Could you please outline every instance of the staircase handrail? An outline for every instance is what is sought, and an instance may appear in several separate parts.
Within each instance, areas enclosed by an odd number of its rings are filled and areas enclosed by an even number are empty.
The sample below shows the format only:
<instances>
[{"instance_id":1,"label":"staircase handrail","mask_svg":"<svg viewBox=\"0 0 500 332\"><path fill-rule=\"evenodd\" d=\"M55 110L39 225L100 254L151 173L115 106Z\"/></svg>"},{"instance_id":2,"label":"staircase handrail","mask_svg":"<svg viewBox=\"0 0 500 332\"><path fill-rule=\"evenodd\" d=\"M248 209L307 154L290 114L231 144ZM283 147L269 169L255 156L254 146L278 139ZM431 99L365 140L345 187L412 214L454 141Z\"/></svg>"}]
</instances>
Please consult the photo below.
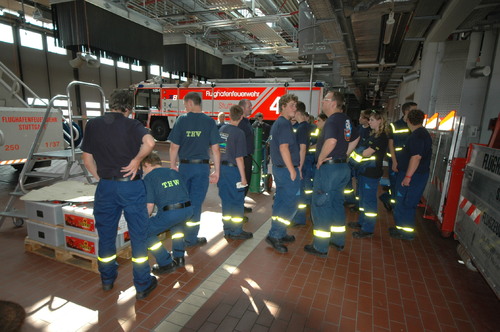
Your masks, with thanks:
<instances>
[{"instance_id":1,"label":"staircase handrail","mask_svg":"<svg viewBox=\"0 0 500 332\"><path fill-rule=\"evenodd\" d=\"M42 99L27 85L8 68L4 63L0 61L0 70L7 74L7 75L14 83L24 87L25 91L29 92L34 98L32 104L29 104L15 92L13 88L10 86L2 79L0 81L5 88L12 92L15 97L22 103L27 107L32 107L37 99L41 101L44 105L48 104Z\"/></svg>"},{"instance_id":2,"label":"staircase handrail","mask_svg":"<svg viewBox=\"0 0 500 332\"><path fill-rule=\"evenodd\" d=\"M73 86L80 85L97 88L101 94L102 100L101 115L105 113L106 103L104 92L100 86L96 84L79 81L71 81L66 88L67 95L57 95L52 98L47 106L47 108L39 129L31 147L25 164L18 178L19 188L26 193L27 191L24 187L24 181L27 172L29 172L32 165L32 160L36 150L37 152L46 129L46 123L52 109L56 100L67 100L68 104L68 118L71 137L73 137L72 115L72 111L70 91ZM71 156L70 160L73 164L75 160L75 147L74 140L70 139Z\"/></svg>"},{"instance_id":3,"label":"staircase handrail","mask_svg":"<svg viewBox=\"0 0 500 332\"><path fill-rule=\"evenodd\" d=\"M73 137L73 133L72 108L71 100L70 91L73 86L80 85L97 88L101 95L102 101L100 110L102 115L104 114L106 107L106 100L105 95L103 89L99 85L91 83L80 81L73 81L68 84L66 89L66 93L68 102L68 114L69 126L71 134L71 137ZM75 153L74 155L75 147L74 140L71 138L70 142L72 154L71 158L71 162L75 162Z\"/></svg>"}]
</instances>

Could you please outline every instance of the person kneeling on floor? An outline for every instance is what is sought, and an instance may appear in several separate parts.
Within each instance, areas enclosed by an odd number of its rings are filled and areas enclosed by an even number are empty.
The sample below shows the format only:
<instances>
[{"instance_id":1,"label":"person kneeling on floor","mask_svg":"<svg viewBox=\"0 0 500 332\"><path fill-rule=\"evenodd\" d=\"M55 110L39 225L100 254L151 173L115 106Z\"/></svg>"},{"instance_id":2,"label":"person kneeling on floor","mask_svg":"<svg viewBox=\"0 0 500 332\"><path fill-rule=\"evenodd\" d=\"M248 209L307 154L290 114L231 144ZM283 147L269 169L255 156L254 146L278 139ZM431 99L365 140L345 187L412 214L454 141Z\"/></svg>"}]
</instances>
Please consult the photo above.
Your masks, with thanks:
<instances>
[{"instance_id":1,"label":"person kneeling on floor","mask_svg":"<svg viewBox=\"0 0 500 332\"><path fill-rule=\"evenodd\" d=\"M172 272L185 265L184 252L184 235L183 231L185 222L193 216L193 211L187 190L178 172L169 168L161 167L162 163L158 154L153 152L143 159L142 164L143 171L145 175L144 180L146 188L146 197L148 213L152 215L155 204L158 210L155 216L150 217L148 221L149 232L147 241L148 249L155 257L157 263L152 266L152 274L159 275ZM166 250L158 237L158 234L170 230L172 237L172 255Z\"/></svg>"}]
</instances>

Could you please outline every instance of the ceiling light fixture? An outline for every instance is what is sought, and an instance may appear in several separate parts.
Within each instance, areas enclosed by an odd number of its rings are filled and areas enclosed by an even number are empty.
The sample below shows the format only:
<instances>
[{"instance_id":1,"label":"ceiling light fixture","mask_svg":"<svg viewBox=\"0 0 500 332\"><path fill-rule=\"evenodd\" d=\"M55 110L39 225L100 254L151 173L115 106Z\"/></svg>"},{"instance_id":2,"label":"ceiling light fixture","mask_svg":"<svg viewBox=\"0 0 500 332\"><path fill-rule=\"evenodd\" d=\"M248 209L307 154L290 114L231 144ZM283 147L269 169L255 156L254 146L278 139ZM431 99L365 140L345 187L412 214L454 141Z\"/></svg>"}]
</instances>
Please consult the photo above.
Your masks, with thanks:
<instances>
[{"instance_id":1,"label":"ceiling light fixture","mask_svg":"<svg viewBox=\"0 0 500 332\"><path fill-rule=\"evenodd\" d=\"M84 53L78 52L76 57L73 59L69 61L70 66L74 68L80 68L85 62L89 68L98 68L100 65L100 63L96 56L92 55L88 53Z\"/></svg>"},{"instance_id":2,"label":"ceiling light fixture","mask_svg":"<svg viewBox=\"0 0 500 332\"><path fill-rule=\"evenodd\" d=\"M383 44L387 45L388 44L390 43L394 26L395 22L394 16L394 12L392 10L389 14L389 17L386 22L384 38Z\"/></svg>"},{"instance_id":3,"label":"ceiling light fixture","mask_svg":"<svg viewBox=\"0 0 500 332\"><path fill-rule=\"evenodd\" d=\"M474 78L485 77L489 76L491 73L491 67L489 66L484 66L480 67L476 67L470 70L470 76Z\"/></svg>"},{"instance_id":4,"label":"ceiling light fixture","mask_svg":"<svg viewBox=\"0 0 500 332\"><path fill-rule=\"evenodd\" d=\"M420 75L420 71L414 71L416 72L411 72L407 74L402 77L404 83L405 82L409 82L418 79Z\"/></svg>"}]
</instances>

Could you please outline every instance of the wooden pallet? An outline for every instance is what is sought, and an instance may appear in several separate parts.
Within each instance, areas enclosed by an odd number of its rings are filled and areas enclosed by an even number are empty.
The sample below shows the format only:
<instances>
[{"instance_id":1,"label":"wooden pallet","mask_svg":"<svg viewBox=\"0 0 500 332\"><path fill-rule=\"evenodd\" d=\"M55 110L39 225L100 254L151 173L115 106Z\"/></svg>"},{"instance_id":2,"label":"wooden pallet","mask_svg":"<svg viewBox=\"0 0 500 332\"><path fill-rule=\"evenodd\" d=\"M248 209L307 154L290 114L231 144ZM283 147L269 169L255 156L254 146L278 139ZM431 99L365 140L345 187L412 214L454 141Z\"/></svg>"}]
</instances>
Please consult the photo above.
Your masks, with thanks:
<instances>
[{"instance_id":1,"label":"wooden pallet","mask_svg":"<svg viewBox=\"0 0 500 332\"><path fill-rule=\"evenodd\" d=\"M95 257L68 250L63 246L54 246L32 240L27 237L25 239L25 251L58 261L67 264L97 273L99 273L98 268L98 262L97 257ZM125 259L129 259L132 257L130 244L120 250L117 254L117 256Z\"/></svg>"}]
</instances>

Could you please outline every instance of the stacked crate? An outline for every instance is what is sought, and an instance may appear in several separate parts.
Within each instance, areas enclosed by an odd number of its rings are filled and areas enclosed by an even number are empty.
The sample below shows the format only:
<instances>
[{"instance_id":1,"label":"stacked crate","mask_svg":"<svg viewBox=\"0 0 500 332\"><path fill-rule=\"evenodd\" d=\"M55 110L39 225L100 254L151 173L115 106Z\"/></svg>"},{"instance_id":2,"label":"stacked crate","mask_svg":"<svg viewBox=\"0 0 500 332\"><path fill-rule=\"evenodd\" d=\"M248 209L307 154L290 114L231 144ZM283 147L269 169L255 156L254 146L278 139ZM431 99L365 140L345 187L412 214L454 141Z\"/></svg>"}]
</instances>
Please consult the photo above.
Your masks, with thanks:
<instances>
[{"instance_id":1,"label":"stacked crate","mask_svg":"<svg viewBox=\"0 0 500 332\"><path fill-rule=\"evenodd\" d=\"M82 205L67 205L61 208L64 216L64 227L63 231L65 240L64 243L66 249L71 251L96 257L98 252L98 237L93 214L93 204L84 204ZM119 222L116 243L117 252L119 251L130 243L130 239L127 227L127 224L123 215L122 215Z\"/></svg>"},{"instance_id":2,"label":"stacked crate","mask_svg":"<svg viewBox=\"0 0 500 332\"><path fill-rule=\"evenodd\" d=\"M68 251L91 257L97 257L98 251L98 237L93 214L93 203L81 203L72 205L67 203L54 202L25 201L27 220L28 241L35 241L36 244L55 249L59 249L63 248ZM117 253L130 244L130 238L125 219L122 214L119 224L116 243Z\"/></svg>"},{"instance_id":3,"label":"stacked crate","mask_svg":"<svg viewBox=\"0 0 500 332\"><path fill-rule=\"evenodd\" d=\"M64 235L63 231L64 223L64 219L62 211L62 207L66 204L57 202L45 202L25 201L25 207L27 218L26 222L27 226L28 236L29 239L35 241L54 247L58 247L64 244Z\"/></svg>"}]
</instances>

